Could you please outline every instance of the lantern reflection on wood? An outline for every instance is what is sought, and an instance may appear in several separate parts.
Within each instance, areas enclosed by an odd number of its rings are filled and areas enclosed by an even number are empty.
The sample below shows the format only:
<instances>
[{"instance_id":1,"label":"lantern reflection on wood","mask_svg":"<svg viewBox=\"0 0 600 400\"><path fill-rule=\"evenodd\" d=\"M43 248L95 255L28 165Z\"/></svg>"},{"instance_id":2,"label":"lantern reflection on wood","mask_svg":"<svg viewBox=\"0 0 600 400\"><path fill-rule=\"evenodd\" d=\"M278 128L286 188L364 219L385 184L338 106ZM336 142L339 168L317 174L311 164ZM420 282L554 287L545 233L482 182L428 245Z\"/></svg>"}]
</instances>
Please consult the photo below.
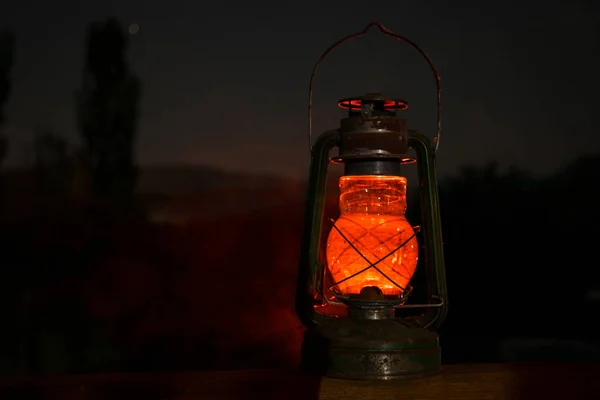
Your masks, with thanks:
<instances>
[{"instance_id":1,"label":"lantern reflection on wood","mask_svg":"<svg viewBox=\"0 0 600 400\"><path fill-rule=\"evenodd\" d=\"M396 116L397 111L406 109L408 103L377 94L341 100L337 105L348 111L349 116L341 121L340 128L322 133L311 147L311 164L304 237L296 303L298 314L307 328L303 345L302 368L332 377L356 379L395 379L427 375L441 369L441 355L437 334L433 331L443 320L447 310L446 289L436 177L434 159L440 132L440 101L439 78L429 58L413 43L378 24L370 24L363 31L338 41L323 54L313 69L309 97L309 128L313 79L318 65L333 48L345 41L362 35L374 25L386 35L408 42L424 56L434 73L438 90L438 132L434 142L415 131L407 130L405 120ZM411 227L405 216L407 179L401 176L401 166L417 162L419 180L422 227ZM324 222L324 213L327 167L330 162L344 164L344 175L340 179L340 218ZM419 231L427 277L427 303L411 304L406 301L412 290L410 282L417 267L419 248L417 237ZM406 309L425 311L419 315L405 316ZM330 158L330 153L337 146L340 156ZM411 148L417 157L408 155ZM327 240L324 234L329 227Z\"/></svg>"}]
</instances>

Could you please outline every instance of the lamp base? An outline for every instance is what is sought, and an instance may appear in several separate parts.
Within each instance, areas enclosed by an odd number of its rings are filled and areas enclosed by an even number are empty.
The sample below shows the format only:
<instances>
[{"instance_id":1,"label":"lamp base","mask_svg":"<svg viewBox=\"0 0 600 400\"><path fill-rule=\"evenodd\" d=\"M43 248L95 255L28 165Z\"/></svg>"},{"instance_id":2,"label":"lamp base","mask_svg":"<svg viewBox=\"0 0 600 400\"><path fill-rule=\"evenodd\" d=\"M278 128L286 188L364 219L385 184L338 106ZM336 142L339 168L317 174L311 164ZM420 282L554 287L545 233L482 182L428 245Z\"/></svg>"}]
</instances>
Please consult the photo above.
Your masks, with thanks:
<instances>
[{"instance_id":1,"label":"lamp base","mask_svg":"<svg viewBox=\"0 0 600 400\"><path fill-rule=\"evenodd\" d=\"M360 319L349 317L343 317L328 321L308 330L305 335L302 351L302 370L334 378L362 380L389 380L415 378L433 374L441 370L441 352L437 333L425 329L413 326L404 321L396 319Z\"/></svg>"}]
</instances>

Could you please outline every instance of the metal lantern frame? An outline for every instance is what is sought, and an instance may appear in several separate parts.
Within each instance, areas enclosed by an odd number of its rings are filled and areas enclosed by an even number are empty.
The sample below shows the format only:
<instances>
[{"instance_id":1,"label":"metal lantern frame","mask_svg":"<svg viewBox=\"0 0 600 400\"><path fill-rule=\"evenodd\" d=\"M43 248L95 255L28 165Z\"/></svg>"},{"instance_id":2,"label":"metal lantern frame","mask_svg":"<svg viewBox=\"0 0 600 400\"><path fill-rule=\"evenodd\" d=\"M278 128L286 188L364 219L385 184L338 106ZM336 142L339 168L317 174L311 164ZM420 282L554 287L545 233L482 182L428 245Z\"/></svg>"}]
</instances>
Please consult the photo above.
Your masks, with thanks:
<instances>
[{"instance_id":1,"label":"metal lantern frame","mask_svg":"<svg viewBox=\"0 0 600 400\"><path fill-rule=\"evenodd\" d=\"M332 377L358 379L396 379L430 374L442 368L437 334L431 331L438 328L446 316L448 307L435 159L441 131L441 101L440 78L429 57L413 42L392 32L380 24L370 23L362 31L345 37L330 46L319 58L312 71L309 89L309 143L311 158L304 230L295 309L307 330L303 347L303 365L309 370ZM388 173L399 176L399 165L415 162L418 170L422 241L424 248L424 263L427 276L427 304L404 304L405 298L394 304L382 300L366 302L367 307L348 307L363 310L341 318L321 314L315 310L315 305L323 301L325 272L327 267L320 258L323 241L327 174L328 165L333 162L346 164L346 175L384 175ZM416 131L407 129L405 119L396 118L395 111L407 109L407 103L376 94L341 100L338 105L349 110L350 117L342 120L340 128L323 132L312 144L312 102L314 78L319 65L332 50L344 42L361 36L374 27L385 35L410 44L425 58L434 75L437 91L437 133L433 141ZM394 318L393 309L424 308L425 312L419 316L408 318ZM373 105L378 103L385 116L372 115ZM330 158L330 152L336 147L340 149L340 157ZM367 260L370 269L381 260ZM409 157L408 149L413 149L416 157ZM405 297L410 294L410 288L406 288Z\"/></svg>"}]
</instances>

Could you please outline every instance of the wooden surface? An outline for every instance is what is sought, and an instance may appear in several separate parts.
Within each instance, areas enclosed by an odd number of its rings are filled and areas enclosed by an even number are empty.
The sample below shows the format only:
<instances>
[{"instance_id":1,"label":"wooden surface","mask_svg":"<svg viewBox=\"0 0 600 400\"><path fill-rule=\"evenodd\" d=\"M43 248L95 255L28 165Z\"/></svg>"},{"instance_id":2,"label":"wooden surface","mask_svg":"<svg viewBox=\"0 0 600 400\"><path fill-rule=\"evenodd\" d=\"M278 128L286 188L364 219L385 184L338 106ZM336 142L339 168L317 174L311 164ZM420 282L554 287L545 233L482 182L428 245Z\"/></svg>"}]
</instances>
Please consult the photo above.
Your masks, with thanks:
<instances>
[{"instance_id":1,"label":"wooden surface","mask_svg":"<svg viewBox=\"0 0 600 400\"><path fill-rule=\"evenodd\" d=\"M443 372L436 376L414 380L391 382L370 382L323 379L307 376L295 371L254 370L234 371L204 371L175 373L80 375L53 377L37 377L0 380L0 400L22 399L113 399L155 400L228 399L269 399L288 400L293 399L324 400L359 399L363 400L408 399L475 399L479 400L496 399L563 399L567 400L584 399L600 399L600 364L487 364L473 365L446 366Z\"/></svg>"}]
</instances>

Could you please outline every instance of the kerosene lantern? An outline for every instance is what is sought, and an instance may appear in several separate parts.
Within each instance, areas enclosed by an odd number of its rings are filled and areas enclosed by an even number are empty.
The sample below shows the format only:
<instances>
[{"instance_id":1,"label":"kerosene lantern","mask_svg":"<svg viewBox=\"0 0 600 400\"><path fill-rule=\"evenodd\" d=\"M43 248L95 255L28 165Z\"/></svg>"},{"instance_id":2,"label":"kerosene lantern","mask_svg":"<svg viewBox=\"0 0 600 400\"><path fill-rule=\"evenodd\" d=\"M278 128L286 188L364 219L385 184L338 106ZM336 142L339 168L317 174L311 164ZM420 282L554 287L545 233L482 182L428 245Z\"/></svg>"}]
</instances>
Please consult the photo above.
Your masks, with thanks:
<instances>
[{"instance_id":1,"label":"kerosene lantern","mask_svg":"<svg viewBox=\"0 0 600 400\"><path fill-rule=\"evenodd\" d=\"M441 130L439 77L428 56L412 42L388 30L381 25L372 23L360 32L343 38L325 51L314 67L309 88L309 139L311 129L312 85L319 64L333 48L347 40L361 36L372 27L377 27L384 34L409 43L423 55L434 73L438 92L438 131L434 140L407 128L406 120L396 115L409 106L406 102L376 93L340 100L337 105L348 112L348 116L341 121L339 128L322 133L311 146L311 161L305 225L296 304L298 314L307 328L303 345L302 366L306 370L330 377L354 379L396 379L428 375L441 370L441 352L435 328L442 322L447 311L446 287L435 163L435 155ZM421 227L412 227L405 217L407 180L401 173L408 164L417 164L421 212ZM340 215L336 221L325 219L326 177L329 163L344 164L344 175L339 179L340 195L339 199ZM410 282L416 270L420 252L427 277L425 288L414 288L424 292L427 300L413 305L408 299L413 289ZM406 309L423 311L416 315L406 315ZM339 154L331 158L331 151L337 147Z\"/></svg>"}]
</instances>

